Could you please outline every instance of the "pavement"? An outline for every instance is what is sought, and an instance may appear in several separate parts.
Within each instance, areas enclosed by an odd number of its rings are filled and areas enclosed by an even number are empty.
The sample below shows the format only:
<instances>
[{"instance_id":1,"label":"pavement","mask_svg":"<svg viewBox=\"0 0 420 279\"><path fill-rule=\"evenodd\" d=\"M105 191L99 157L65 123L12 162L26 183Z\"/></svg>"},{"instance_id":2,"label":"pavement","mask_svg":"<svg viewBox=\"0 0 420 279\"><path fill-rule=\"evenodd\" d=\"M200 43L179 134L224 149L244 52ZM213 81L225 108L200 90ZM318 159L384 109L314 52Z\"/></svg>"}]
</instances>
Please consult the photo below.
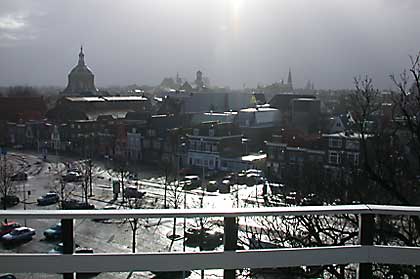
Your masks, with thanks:
<instances>
[{"instance_id":1,"label":"pavement","mask_svg":"<svg viewBox=\"0 0 420 279\"><path fill-rule=\"evenodd\" d=\"M17 194L23 202L10 209L57 209L57 204L41 207L37 205L36 199L47 192L57 190L58 180L65 169L65 164L69 161L75 159L62 156L49 156L48 161L42 161L41 154L17 152L10 152L7 157L20 170L28 173L28 180L23 182L16 182ZM131 253L131 246L132 232L129 222L125 220L106 220L97 222L86 219L75 221L75 243L83 247L91 247L98 253ZM167 196L167 203L172 207L176 204L181 209L185 204L188 208L199 207L203 198L202 206L212 208L228 208L250 204L259 202L261 193L261 187L234 186L231 194L203 193L201 189L180 192L174 185L168 187ZM145 219L139 221L140 225L137 234L136 252L178 251L197 251L198 248L184 247L182 238L171 244L171 240L166 237L172 233L173 219ZM164 198L164 178L155 169L145 168L138 173L139 180L127 180L127 185L136 186L147 193L142 202L142 208L163 208ZM95 162L93 174L93 196L89 197L89 202L100 208L112 203L121 209L125 207L120 197L114 202L111 183L112 179L116 179L117 174L100 162ZM43 236L43 231L58 222L58 220L15 220L36 230L36 235L31 241L10 247L0 246L0 253L46 253L56 245L58 241L47 241ZM149 272L113 273L100 274L94 278L100 279L105 278L154 278L153 274ZM17 274L17 278L62 278L62 276L54 274ZM82 193L80 183L69 183L68 187L73 189L72 196L77 199L81 199ZM218 230L222 229L218 226L223 223L221 218L209 218L205 220L207 226L211 226ZM205 271L205 278L221 278L224 272L220 270ZM178 219L176 224L177 234L183 235L184 219ZM187 226L196 226L199 221L193 219L186 222ZM201 278L200 271L191 273L190 279ZM217 250L223 249L219 246Z\"/></svg>"}]
</instances>

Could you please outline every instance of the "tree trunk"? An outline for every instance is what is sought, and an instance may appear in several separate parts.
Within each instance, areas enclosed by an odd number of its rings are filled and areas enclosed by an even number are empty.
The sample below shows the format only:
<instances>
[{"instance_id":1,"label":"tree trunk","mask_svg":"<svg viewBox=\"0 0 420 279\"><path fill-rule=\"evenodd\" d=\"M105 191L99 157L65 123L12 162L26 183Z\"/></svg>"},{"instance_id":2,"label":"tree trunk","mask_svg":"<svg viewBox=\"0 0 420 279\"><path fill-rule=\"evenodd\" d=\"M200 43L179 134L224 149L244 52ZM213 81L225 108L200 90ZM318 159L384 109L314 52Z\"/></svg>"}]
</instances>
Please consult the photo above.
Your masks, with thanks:
<instances>
[{"instance_id":1,"label":"tree trunk","mask_svg":"<svg viewBox=\"0 0 420 279\"><path fill-rule=\"evenodd\" d=\"M132 253L136 253L136 236L137 226L133 229L132 238Z\"/></svg>"}]
</instances>

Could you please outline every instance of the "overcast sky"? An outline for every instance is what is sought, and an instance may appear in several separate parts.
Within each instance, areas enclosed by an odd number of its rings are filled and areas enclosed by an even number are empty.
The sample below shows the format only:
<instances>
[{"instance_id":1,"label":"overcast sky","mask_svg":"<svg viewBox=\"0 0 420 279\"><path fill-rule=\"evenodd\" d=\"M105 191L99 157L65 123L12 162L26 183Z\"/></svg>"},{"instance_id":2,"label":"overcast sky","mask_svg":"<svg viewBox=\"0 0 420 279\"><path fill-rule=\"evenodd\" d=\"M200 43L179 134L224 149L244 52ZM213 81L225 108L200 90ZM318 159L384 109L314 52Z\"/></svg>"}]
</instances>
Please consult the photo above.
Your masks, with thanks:
<instances>
[{"instance_id":1,"label":"overcast sky","mask_svg":"<svg viewBox=\"0 0 420 279\"><path fill-rule=\"evenodd\" d=\"M292 70L295 87L304 87L307 80L312 80L317 88L352 88L352 77L361 74L371 74L377 87L388 88L391 84L388 78L389 73L398 73L409 65L409 55L420 51L420 0L180 0L71 0L0 0L0 85L56 85L64 87L67 83L67 74L77 62L80 44L84 45L86 62L94 73L97 86L140 84L159 84L163 77L179 75L193 81L196 70L201 69L213 84L240 88L245 84L250 87L286 79L289 66Z\"/></svg>"}]
</instances>

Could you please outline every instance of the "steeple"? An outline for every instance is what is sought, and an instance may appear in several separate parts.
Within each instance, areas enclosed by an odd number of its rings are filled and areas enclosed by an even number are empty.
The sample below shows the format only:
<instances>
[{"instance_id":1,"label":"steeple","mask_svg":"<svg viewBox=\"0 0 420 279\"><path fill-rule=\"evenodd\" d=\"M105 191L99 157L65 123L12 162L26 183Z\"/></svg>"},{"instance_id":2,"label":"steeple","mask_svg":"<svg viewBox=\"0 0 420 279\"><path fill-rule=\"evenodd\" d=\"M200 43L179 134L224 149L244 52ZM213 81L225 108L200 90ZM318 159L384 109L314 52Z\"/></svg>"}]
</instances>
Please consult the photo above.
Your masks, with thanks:
<instances>
[{"instance_id":1,"label":"steeple","mask_svg":"<svg viewBox=\"0 0 420 279\"><path fill-rule=\"evenodd\" d=\"M83 50L83 46L81 45L80 49L79 58L78 65L83 66L85 65L84 56Z\"/></svg>"},{"instance_id":2,"label":"steeple","mask_svg":"<svg viewBox=\"0 0 420 279\"><path fill-rule=\"evenodd\" d=\"M289 71L288 75L287 84L290 90L293 90L292 78L291 69L289 66Z\"/></svg>"},{"instance_id":3,"label":"steeple","mask_svg":"<svg viewBox=\"0 0 420 279\"><path fill-rule=\"evenodd\" d=\"M291 68L289 68L289 70L287 82L288 85L292 85L292 79Z\"/></svg>"}]
</instances>

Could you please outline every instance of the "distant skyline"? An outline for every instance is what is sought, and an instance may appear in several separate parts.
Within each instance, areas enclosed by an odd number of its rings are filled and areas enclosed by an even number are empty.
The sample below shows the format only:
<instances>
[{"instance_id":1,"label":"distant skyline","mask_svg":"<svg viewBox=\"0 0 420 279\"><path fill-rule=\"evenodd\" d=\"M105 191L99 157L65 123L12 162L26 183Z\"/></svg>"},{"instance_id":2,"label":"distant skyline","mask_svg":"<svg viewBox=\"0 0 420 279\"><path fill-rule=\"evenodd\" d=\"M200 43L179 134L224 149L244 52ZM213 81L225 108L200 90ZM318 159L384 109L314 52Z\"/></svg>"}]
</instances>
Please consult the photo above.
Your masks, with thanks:
<instances>
[{"instance_id":1,"label":"distant skyline","mask_svg":"<svg viewBox=\"0 0 420 279\"><path fill-rule=\"evenodd\" d=\"M414 55L420 51L420 30L417 25L420 14L420 0L356 0L352 1L336 0L128 0L121 1L105 0L77 0L67 1L45 0L1 0L0 5L0 86L20 85L45 86L51 85L65 87L67 83L67 75L77 62L80 45L84 46L86 62L95 74L95 81L98 87L137 84L157 85L166 77L175 77L176 73L190 81L194 81L196 71L200 69L213 85L241 88L244 84L248 87L255 87L258 83L269 84L287 79L288 69L292 69L294 87L303 88L310 79L318 89L353 88L353 76L368 74L373 77L375 87L385 89L393 85L388 76L393 73L397 74L409 66L409 55Z\"/></svg>"}]
</instances>

